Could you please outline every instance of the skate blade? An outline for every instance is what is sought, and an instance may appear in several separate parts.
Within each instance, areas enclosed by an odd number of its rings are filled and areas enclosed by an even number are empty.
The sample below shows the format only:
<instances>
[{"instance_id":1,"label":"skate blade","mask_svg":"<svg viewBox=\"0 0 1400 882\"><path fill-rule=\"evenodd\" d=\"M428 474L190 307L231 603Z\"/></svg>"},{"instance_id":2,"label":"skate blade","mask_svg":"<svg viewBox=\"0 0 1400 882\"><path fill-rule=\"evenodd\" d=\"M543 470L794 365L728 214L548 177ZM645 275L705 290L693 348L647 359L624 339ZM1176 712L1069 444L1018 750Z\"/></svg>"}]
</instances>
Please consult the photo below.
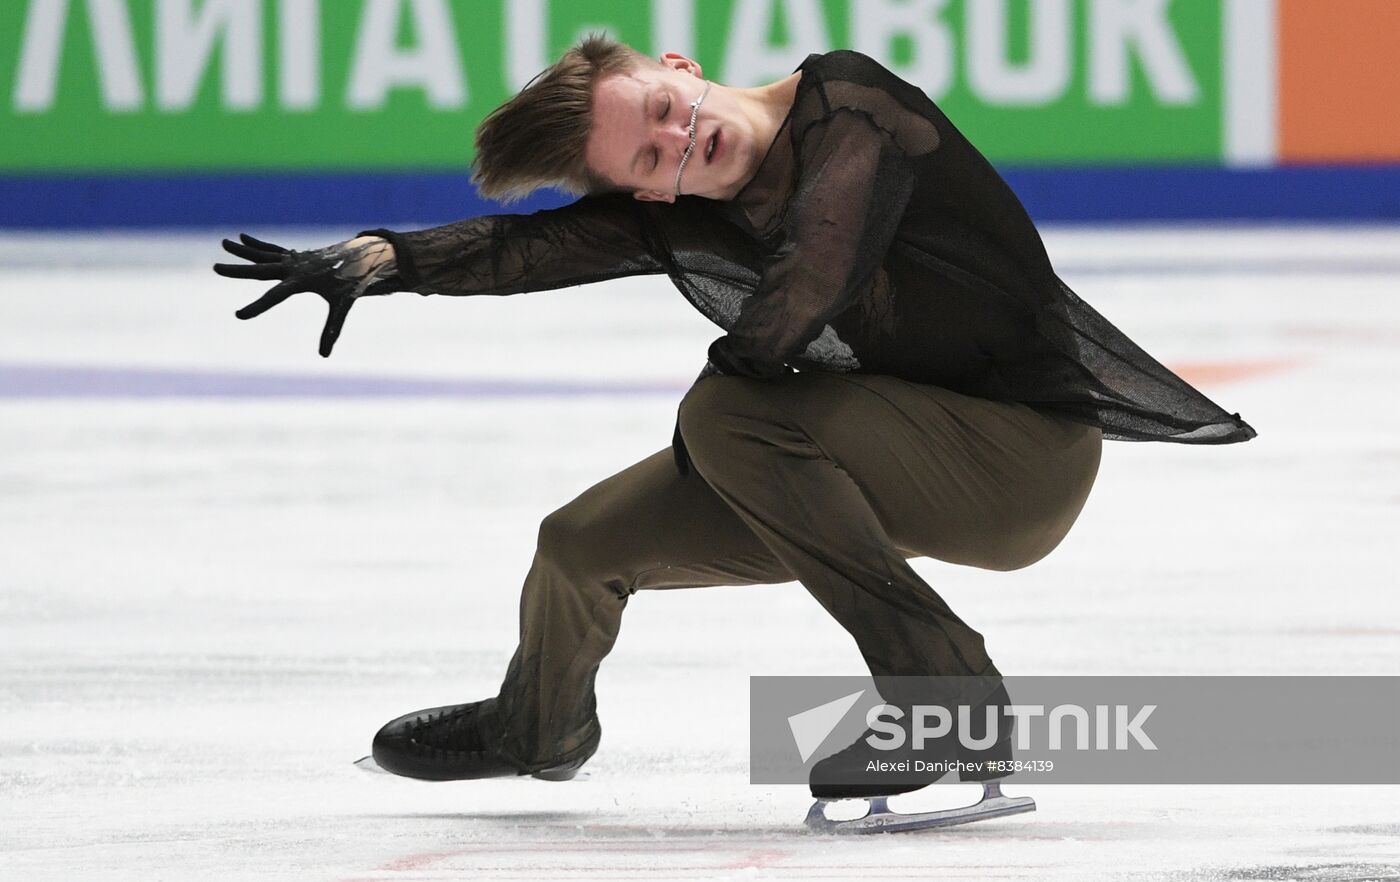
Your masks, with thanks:
<instances>
[{"instance_id":1,"label":"skate blade","mask_svg":"<svg viewBox=\"0 0 1400 882\"><path fill-rule=\"evenodd\" d=\"M366 756L353 762L355 766L365 772L380 774L390 774L385 770L379 766L372 756Z\"/></svg>"},{"instance_id":2,"label":"skate blade","mask_svg":"<svg viewBox=\"0 0 1400 882\"><path fill-rule=\"evenodd\" d=\"M1001 794L999 787L989 787L985 781L983 798L975 804L946 810L912 813L893 812L887 806L888 797L870 798L867 814L857 819L834 821L826 817L825 810L830 801L818 799L811 807L805 820L806 827L817 832L843 834L863 834L887 832L902 832L951 826L1027 812L1034 811L1036 807L1031 797L1008 797Z\"/></svg>"}]
</instances>

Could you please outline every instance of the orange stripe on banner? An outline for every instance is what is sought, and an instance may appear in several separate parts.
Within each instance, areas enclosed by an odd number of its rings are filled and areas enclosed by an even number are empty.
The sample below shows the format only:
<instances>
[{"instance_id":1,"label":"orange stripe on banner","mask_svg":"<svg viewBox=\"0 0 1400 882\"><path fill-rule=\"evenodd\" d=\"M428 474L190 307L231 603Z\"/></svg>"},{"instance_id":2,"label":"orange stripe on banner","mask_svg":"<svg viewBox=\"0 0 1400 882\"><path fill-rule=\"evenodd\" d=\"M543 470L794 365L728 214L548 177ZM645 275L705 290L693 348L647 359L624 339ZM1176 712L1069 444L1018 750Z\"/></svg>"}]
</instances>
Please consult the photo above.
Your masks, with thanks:
<instances>
[{"instance_id":1,"label":"orange stripe on banner","mask_svg":"<svg viewBox=\"0 0 1400 882\"><path fill-rule=\"evenodd\" d=\"M1283 162L1376 161L1400 161L1400 0L1278 0L1279 62L1279 154Z\"/></svg>"},{"instance_id":2,"label":"orange stripe on banner","mask_svg":"<svg viewBox=\"0 0 1400 882\"><path fill-rule=\"evenodd\" d=\"M1187 362L1167 366L1175 373L1192 385L1209 386L1248 379L1263 375L1280 372L1296 367L1301 363L1296 359L1270 359L1268 360L1243 360Z\"/></svg>"}]
</instances>

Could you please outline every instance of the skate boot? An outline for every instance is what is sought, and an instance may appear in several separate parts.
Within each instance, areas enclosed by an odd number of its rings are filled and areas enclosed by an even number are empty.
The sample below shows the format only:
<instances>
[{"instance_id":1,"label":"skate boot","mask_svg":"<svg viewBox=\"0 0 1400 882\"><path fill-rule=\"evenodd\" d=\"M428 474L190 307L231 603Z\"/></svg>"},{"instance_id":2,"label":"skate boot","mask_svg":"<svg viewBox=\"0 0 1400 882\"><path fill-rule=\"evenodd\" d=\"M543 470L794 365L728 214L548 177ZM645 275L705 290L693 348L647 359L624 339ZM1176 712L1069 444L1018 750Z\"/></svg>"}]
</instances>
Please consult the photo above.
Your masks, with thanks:
<instances>
[{"instance_id":1,"label":"skate boot","mask_svg":"<svg viewBox=\"0 0 1400 882\"><path fill-rule=\"evenodd\" d=\"M971 738L980 740L987 734L987 706L998 706L997 741L989 747L978 749L967 748L959 741L957 745L957 758L960 764L958 771L959 780L963 782L981 782L1003 777L1012 773L1003 767L1013 759L1012 740L1015 718L1004 710L1012 704L1004 685L1000 683L971 715L969 729Z\"/></svg>"},{"instance_id":2,"label":"skate boot","mask_svg":"<svg viewBox=\"0 0 1400 882\"><path fill-rule=\"evenodd\" d=\"M542 761L526 762L505 752L503 738L498 726L495 698L477 702L420 710L393 720L383 726L373 740L372 760L383 771L411 778L440 781L527 775L543 780L562 781L571 779L597 749L602 731L595 718L575 737L567 738L565 753Z\"/></svg>"},{"instance_id":3,"label":"skate boot","mask_svg":"<svg viewBox=\"0 0 1400 882\"><path fill-rule=\"evenodd\" d=\"M815 763L809 773L809 787L814 798L826 801L894 795L920 789L933 783L943 776L957 753L954 735L926 741L922 749L914 750L907 739L901 749L887 750L871 746L870 737L875 734L873 729L867 729L865 733L849 746Z\"/></svg>"},{"instance_id":4,"label":"skate boot","mask_svg":"<svg viewBox=\"0 0 1400 882\"><path fill-rule=\"evenodd\" d=\"M948 826L1036 810L1034 801L1027 797L1008 797L1002 794L999 779L1010 773L995 764L1011 760L1011 719L1004 716L999 720L997 741L987 748L971 749L961 744L956 730L938 739L926 740L921 749L913 749L910 738L897 750L883 750L869 745L870 728L850 746L814 764L808 779L814 799L805 824L814 831L841 833L897 832ZM959 762L958 772L960 781L982 783L983 795L977 803L946 810L911 813L895 812L888 807L889 797L917 790L936 782L945 775L954 759ZM1000 685L973 711L969 723L969 735L976 740L986 735L986 708L990 705L1004 707L1010 703L1004 687ZM856 819L833 821L826 816L826 807L831 801L864 798L868 803L866 814Z\"/></svg>"}]
</instances>

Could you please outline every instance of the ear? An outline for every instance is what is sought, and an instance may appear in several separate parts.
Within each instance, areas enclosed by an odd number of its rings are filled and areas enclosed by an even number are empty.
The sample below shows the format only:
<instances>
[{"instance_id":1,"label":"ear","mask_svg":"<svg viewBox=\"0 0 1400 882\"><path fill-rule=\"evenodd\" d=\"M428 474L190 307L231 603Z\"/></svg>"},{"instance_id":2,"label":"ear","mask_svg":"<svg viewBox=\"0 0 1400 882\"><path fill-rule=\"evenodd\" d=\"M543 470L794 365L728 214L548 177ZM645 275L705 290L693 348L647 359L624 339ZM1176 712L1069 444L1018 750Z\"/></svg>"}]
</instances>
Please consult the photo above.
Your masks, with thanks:
<instances>
[{"instance_id":1,"label":"ear","mask_svg":"<svg viewBox=\"0 0 1400 882\"><path fill-rule=\"evenodd\" d=\"M634 192L634 199L641 201L645 201L674 203L676 197L674 193L665 193L655 190L639 190Z\"/></svg>"},{"instance_id":2,"label":"ear","mask_svg":"<svg viewBox=\"0 0 1400 882\"><path fill-rule=\"evenodd\" d=\"M662 64L675 70L689 73L698 78L703 79L703 71L699 63L682 54L674 52L667 52L660 57Z\"/></svg>"}]
</instances>

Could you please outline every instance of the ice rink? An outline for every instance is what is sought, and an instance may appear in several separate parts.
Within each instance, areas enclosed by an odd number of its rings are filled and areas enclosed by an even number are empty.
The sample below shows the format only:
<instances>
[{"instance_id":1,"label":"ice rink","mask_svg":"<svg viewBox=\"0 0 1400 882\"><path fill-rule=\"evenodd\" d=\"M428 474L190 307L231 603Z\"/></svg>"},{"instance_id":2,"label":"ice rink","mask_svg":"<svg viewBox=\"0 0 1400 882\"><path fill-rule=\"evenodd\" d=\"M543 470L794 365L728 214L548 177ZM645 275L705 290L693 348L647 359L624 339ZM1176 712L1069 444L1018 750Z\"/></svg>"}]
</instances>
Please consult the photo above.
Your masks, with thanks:
<instances>
[{"instance_id":1,"label":"ice rink","mask_svg":"<svg viewBox=\"0 0 1400 882\"><path fill-rule=\"evenodd\" d=\"M47 238L7 232L0 248L0 880L368 880L529 879L1400 880L1400 787L1016 786L1007 793L1036 797L1038 812L940 831L846 839L805 833L806 789L748 784L748 676L864 673L855 645L798 585L641 593L632 598L620 642L598 678L603 741L584 778L561 785L524 779L427 784L355 770L379 724L409 710L494 695L514 644L518 595L541 518L592 484L668 444L678 403L717 332L660 277L506 298L386 297L359 303L331 360L315 355L324 304L308 293L249 323L232 316L262 288L212 275L222 229L200 236ZM922 559L917 569L980 631L1003 674L1400 674L1400 228L1139 228L1046 230L1051 258L1076 291L1145 348L1260 432L1244 446L1107 443L1097 485L1070 537L1045 560L1020 572L992 573ZM321 246L347 232L250 230L294 247ZM958 784L907 798L905 806L962 804L977 788Z\"/></svg>"}]
</instances>

